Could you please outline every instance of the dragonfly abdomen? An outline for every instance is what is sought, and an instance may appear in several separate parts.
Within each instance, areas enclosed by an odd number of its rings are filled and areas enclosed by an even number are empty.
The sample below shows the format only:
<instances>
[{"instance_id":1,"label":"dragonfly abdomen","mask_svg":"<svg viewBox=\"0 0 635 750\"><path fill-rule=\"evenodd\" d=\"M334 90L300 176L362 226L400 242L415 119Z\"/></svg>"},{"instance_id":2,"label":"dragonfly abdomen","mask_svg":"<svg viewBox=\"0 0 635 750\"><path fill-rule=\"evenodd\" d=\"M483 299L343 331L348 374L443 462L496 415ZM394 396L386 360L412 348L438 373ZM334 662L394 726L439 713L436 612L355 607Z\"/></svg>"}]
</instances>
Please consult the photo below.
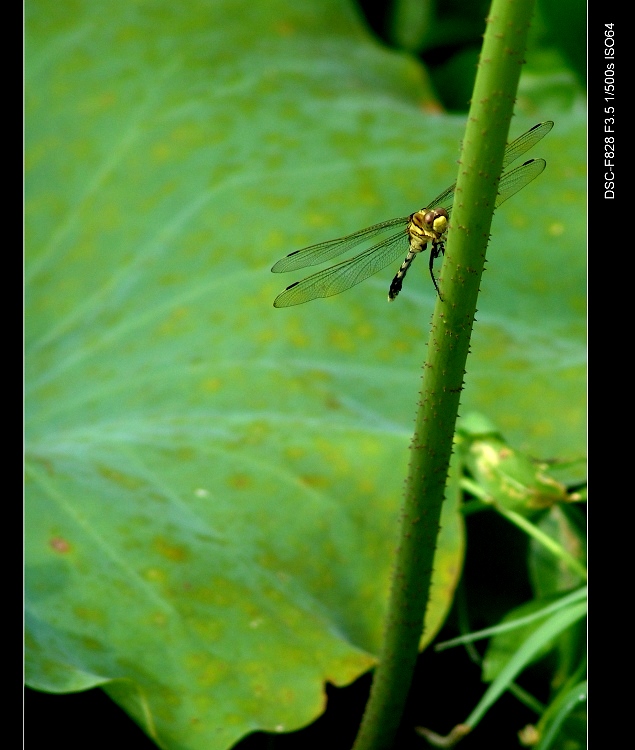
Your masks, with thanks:
<instances>
[{"instance_id":1,"label":"dragonfly abdomen","mask_svg":"<svg viewBox=\"0 0 635 750\"><path fill-rule=\"evenodd\" d=\"M398 295L402 288L403 280L415 257L418 252L425 248L426 243L422 243L422 245L416 250L411 249L402 263L397 273L391 282L388 295L388 301L393 301Z\"/></svg>"}]
</instances>

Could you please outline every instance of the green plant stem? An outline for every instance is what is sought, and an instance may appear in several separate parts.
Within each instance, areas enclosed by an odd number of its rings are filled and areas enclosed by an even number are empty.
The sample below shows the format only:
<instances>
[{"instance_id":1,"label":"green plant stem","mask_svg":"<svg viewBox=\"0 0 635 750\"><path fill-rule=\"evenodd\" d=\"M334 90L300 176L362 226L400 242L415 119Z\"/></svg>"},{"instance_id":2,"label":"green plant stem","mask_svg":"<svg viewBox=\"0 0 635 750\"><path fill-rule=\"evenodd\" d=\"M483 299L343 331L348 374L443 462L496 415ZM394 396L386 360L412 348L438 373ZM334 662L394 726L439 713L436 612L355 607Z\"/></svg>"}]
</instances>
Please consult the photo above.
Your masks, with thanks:
<instances>
[{"instance_id":1,"label":"green plant stem","mask_svg":"<svg viewBox=\"0 0 635 750\"><path fill-rule=\"evenodd\" d=\"M451 225L441 276L443 301L437 300L433 317L414 435L410 447L410 462L400 522L400 539L395 562L384 638L368 703L353 750L386 750L391 747L402 715L417 657L430 585L440 515L480 281L503 158L533 5L526 0L494 0L491 7L464 142Z\"/></svg>"},{"instance_id":2,"label":"green plant stem","mask_svg":"<svg viewBox=\"0 0 635 750\"><path fill-rule=\"evenodd\" d=\"M478 503L482 503L484 508L488 506L495 508L498 513L535 540L562 562L575 574L579 576L585 582L587 578L587 572L585 566L564 549L561 544L544 533L541 529L521 515L491 500L487 494L478 484L464 477L461 481L462 487L478 498Z\"/></svg>"},{"instance_id":3,"label":"green plant stem","mask_svg":"<svg viewBox=\"0 0 635 750\"><path fill-rule=\"evenodd\" d=\"M546 644L554 640L557 636L579 620L586 616L587 608L585 601L560 610L551 615L548 620L533 632L513 655L488 688L476 707L463 724L473 729L514 679Z\"/></svg>"},{"instance_id":4,"label":"green plant stem","mask_svg":"<svg viewBox=\"0 0 635 750\"><path fill-rule=\"evenodd\" d=\"M562 609L582 601L586 601L588 587L584 586L562 597L558 600L531 614L511 621L502 622L497 625L478 631L469 633L435 645L436 652L462 645L467 645L475 641L487 638L520 628L544 618Z\"/></svg>"},{"instance_id":5,"label":"green plant stem","mask_svg":"<svg viewBox=\"0 0 635 750\"><path fill-rule=\"evenodd\" d=\"M585 566L581 563L566 550L561 545L546 534L538 527L519 514L514 511L497 506L498 512L519 528L523 530L556 557L583 581L587 581L587 572Z\"/></svg>"}]
</instances>

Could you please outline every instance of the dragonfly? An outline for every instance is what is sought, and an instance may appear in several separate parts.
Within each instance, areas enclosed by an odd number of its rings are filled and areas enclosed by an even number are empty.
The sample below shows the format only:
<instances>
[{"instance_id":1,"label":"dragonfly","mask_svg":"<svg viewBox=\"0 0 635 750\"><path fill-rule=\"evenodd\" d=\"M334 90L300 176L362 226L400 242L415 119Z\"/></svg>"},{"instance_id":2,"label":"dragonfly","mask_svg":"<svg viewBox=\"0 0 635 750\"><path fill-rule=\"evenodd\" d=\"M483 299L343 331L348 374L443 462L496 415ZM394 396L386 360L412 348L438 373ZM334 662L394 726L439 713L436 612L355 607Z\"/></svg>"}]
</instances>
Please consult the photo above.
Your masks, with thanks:
<instances>
[{"instance_id":1,"label":"dragonfly","mask_svg":"<svg viewBox=\"0 0 635 750\"><path fill-rule=\"evenodd\" d=\"M342 237L312 245L293 252L277 261L270 270L275 273L284 273L323 263L364 243L374 241L392 229L399 228L356 255L291 284L274 299L274 307L281 308L305 303L317 298L333 296L349 289L381 270L400 257L405 257L389 288L388 301L394 301L401 290L404 278L416 256L430 245L429 270L436 292L443 301L434 272L434 261L445 252L445 244L456 184L454 183L420 210L408 216L387 220ZM541 174L546 165L545 159L532 159L501 175L495 207L499 206ZM503 170L542 139L553 128L553 121L546 121L536 125L507 145L503 160Z\"/></svg>"}]
</instances>

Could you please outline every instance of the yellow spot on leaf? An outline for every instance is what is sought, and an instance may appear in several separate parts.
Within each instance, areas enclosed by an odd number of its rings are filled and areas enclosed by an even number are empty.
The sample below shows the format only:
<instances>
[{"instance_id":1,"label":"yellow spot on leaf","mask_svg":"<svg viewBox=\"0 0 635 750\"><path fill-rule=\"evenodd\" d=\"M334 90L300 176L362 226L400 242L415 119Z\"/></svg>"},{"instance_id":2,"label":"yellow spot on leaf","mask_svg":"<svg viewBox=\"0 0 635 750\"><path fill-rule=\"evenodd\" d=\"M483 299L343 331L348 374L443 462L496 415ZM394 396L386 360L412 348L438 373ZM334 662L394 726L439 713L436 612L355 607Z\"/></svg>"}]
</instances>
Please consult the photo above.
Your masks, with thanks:
<instances>
[{"instance_id":1,"label":"yellow spot on leaf","mask_svg":"<svg viewBox=\"0 0 635 750\"><path fill-rule=\"evenodd\" d=\"M172 543L169 542L162 537L155 538L153 546L156 551L164 557L171 561L178 562L183 562L188 558L189 554L187 550L183 546Z\"/></svg>"},{"instance_id":2,"label":"yellow spot on leaf","mask_svg":"<svg viewBox=\"0 0 635 750\"><path fill-rule=\"evenodd\" d=\"M235 489L245 489L249 488L253 486L253 480L250 476L243 474L236 474L229 478L229 485Z\"/></svg>"},{"instance_id":3,"label":"yellow spot on leaf","mask_svg":"<svg viewBox=\"0 0 635 750\"><path fill-rule=\"evenodd\" d=\"M326 477L318 475L305 475L300 477L301 483L307 486L314 488L323 488L329 486L329 481Z\"/></svg>"},{"instance_id":4,"label":"yellow spot on leaf","mask_svg":"<svg viewBox=\"0 0 635 750\"><path fill-rule=\"evenodd\" d=\"M125 489L133 490L140 487L145 483L140 478L125 474L111 467L103 465L99 465L97 468L100 475L105 478L119 485Z\"/></svg>"},{"instance_id":5,"label":"yellow spot on leaf","mask_svg":"<svg viewBox=\"0 0 635 750\"><path fill-rule=\"evenodd\" d=\"M209 378L202 382L202 387L204 391L209 392L215 392L219 390L222 384L221 378Z\"/></svg>"},{"instance_id":6,"label":"yellow spot on leaf","mask_svg":"<svg viewBox=\"0 0 635 750\"><path fill-rule=\"evenodd\" d=\"M549 226L548 231L550 235L555 237L564 234L565 228L563 224L559 222L554 222Z\"/></svg>"},{"instance_id":7,"label":"yellow spot on leaf","mask_svg":"<svg viewBox=\"0 0 635 750\"><path fill-rule=\"evenodd\" d=\"M93 608L83 607L75 607L73 611L77 617L85 621L100 624L104 624L106 619L104 611Z\"/></svg>"}]
</instances>

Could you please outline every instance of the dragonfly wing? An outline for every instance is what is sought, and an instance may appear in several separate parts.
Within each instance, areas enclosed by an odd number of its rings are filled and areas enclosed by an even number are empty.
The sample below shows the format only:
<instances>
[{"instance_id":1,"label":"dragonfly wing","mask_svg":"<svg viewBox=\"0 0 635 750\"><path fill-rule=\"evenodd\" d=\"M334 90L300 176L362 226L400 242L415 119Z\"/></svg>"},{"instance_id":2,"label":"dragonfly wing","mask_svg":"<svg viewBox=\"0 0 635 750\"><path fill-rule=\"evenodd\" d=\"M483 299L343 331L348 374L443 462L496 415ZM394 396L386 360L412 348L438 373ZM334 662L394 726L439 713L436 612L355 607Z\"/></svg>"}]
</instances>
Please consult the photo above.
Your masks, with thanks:
<instances>
[{"instance_id":1,"label":"dragonfly wing","mask_svg":"<svg viewBox=\"0 0 635 750\"><path fill-rule=\"evenodd\" d=\"M554 125L553 121L546 121L536 125L506 146L503 162L503 169L531 148L546 135L550 132ZM428 204L429 208L443 207L450 215L452 208L456 182ZM540 169L524 183L520 184L501 198L503 184L501 178L501 184L499 188L499 197L496 203L496 207L541 173L542 169Z\"/></svg>"},{"instance_id":2,"label":"dragonfly wing","mask_svg":"<svg viewBox=\"0 0 635 750\"><path fill-rule=\"evenodd\" d=\"M364 241L368 241L390 228L401 225L405 228L410 217L402 217L381 222L346 236L309 246L291 253L275 263L271 270L275 273L287 272L322 263L335 257L355 247Z\"/></svg>"},{"instance_id":3,"label":"dragonfly wing","mask_svg":"<svg viewBox=\"0 0 635 750\"><path fill-rule=\"evenodd\" d=\"M286 307L304 303L317 298L336 295L363 281L406 253L409 247L408 235L404 230L363 251L352 258L325 269L291 285L275 298L273 307Z\"/></svg>"},{"instance_id":4,"label":"dragonfly wing","mask_svg":"<svg viewBox=\"0 0 635 750\"><path fill-rule=\"evenodd\" d=\"M510 171L503 174L500 181L498 194L495 203L495 207L499 207L502 203L515 194L532 181L545 169L546 163L544 159L535 159L526 162L518 167Z\"/></svg>"},{"instance_id":5,"label":"dragonfly wing","mask_svg":"<svg viewBox=\"0 0 635 750\"><path fill-rule=\"evenodd\" d=\"M430 209L443 208L447 210L449 215L453 204L454 192L456 187L456 183L454 183L426 205L426 208Z\"/></svg>"},{"instance_id":6,"label":"dragonfly wing","mask_svg":"<svg viewBox=\"0 0 635 750\"><path fill-rule=\"evenodd\" d=\"M531 148L547 134L550 132L554 125L553 121L546 121L536 125L507 145L504 154L502 169L512 162Z\"/></svg>"}]
</instances>

